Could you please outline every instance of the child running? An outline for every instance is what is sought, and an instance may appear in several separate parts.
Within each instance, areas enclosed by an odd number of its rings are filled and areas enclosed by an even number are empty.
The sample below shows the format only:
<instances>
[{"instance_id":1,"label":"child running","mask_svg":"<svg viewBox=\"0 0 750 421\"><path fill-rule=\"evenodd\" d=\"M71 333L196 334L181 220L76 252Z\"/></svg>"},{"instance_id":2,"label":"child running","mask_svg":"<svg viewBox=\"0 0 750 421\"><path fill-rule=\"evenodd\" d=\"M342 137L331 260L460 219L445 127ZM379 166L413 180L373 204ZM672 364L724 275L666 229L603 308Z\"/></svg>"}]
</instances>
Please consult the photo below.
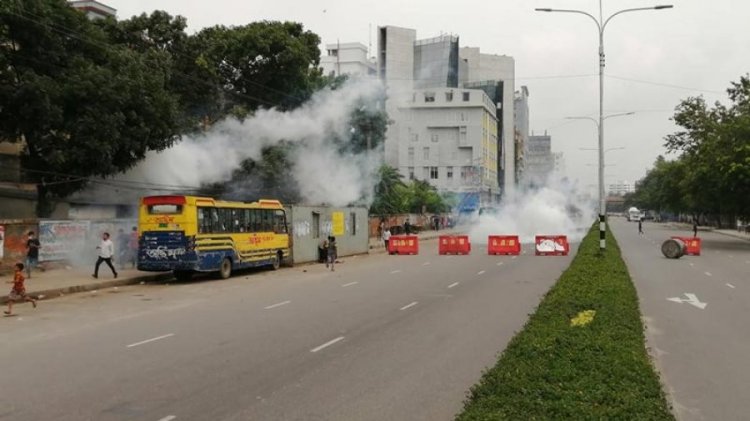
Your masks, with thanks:
<instances>
[{"instance_id":1,"label":"child running","mask_svg":"<svg viewBox=\"0 0 750 421\"><path fill-rule=\"evenodd\" d=\"M24 286L25 278L23 274L24 266L22 263L16 263L15 268L15 272L13 281L8 281L8 283L12 283L13 286L8 296L8 310L3 312L7 315L12 315L12 307L14 302L21 300L31 302L34 308L38 307L36 301L26 294L25 285Z\"/></svg>"}]
</instances>

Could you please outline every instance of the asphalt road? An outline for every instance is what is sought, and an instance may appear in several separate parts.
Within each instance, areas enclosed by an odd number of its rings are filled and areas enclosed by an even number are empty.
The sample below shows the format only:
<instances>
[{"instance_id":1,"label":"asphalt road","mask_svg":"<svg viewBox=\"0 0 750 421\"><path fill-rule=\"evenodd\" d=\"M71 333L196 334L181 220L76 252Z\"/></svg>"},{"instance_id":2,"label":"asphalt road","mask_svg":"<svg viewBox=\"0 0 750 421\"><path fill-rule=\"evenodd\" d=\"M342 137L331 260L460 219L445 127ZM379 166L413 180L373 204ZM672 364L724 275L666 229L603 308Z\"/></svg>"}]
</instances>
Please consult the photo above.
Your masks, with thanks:
<instances>
[{"instance_id":1,"label":"asphalt road","mask_svg":"<svg viewBox=\"0 0 750 421\"><path fill-rule=\"evenodd\" d=\"M671 236L692 236L692 231L685 230L679 231L667 225L644 223L644 235L638 236L636 223L627 223L624 219L614 219L610 222L638 291L642 313L647 326L647 339L666 388L671 397L675 413L680 420L747 420L750 416L750 401L747 387L750 382L750 338L747 333L747 324L750 317L750 242L711 232L698 232L703 241L701 256L688 256L675 260L665 259L660 251L661 243Z\"/></svg>"},{"instance_id":2,"label":"asphalt road","mask_svg":"<svg viewBox=\"0 0 750 421\"><path fill-rule=\"evenodd\" d=\"M436 242L426 242L420 256L389 256L381 254L348 258L332 272L319 265L247 273L228 280L205 280L182 284L137 286L80 294L41 303L36 311L27 304L17 307L19 315L0 319L2 378L0 382L0 420L449 420L461 409L466 393L525 322L542 297L573 257L487 256L485 249L477 246L471 256L436 256Z\"/></svg>"}]
</instances>

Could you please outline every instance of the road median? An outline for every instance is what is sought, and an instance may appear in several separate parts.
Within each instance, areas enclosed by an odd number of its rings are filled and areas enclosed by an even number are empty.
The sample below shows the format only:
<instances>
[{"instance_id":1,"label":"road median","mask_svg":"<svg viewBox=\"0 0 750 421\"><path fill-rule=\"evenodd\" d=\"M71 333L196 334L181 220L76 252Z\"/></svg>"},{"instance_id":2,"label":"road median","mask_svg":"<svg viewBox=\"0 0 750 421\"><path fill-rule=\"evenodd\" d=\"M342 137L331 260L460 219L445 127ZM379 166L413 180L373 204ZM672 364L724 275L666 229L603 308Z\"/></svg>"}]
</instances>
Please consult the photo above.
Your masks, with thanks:
<instances>
[{"instance_id":1,"label":"road median","mask_svg":"<svg viewBox=\"0 0 750 421\"><path fill-rule=\"evenodd\" d=\"M457 416L458 420L533 419L629 419L674 420L657 375L647 353L636 292L616 242L610 232L605 255L598 254L598 225L592 228L584 239L574 260L555 285L546 295L523 329L512 339L495 366L486 371L477 385L472 388L462 413Z\"/></svg>"}]
</instances>

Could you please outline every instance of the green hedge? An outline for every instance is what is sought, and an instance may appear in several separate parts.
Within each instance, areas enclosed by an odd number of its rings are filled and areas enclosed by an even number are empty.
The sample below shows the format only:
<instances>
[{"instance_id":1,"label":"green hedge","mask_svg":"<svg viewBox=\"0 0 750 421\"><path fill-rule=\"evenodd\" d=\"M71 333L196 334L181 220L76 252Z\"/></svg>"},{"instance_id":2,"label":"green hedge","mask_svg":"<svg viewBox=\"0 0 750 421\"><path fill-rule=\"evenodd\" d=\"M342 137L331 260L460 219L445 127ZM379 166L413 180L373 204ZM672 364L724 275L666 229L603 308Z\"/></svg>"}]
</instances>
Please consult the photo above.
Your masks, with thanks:
<instances>
[{"instance_id":1,"label":"green hedge","mask_svg":"<svg viewBox=\"0 0 750 421\"><path fill-rule=\"evenodd\" d=\"M597 223L584 239L571 265L547 294L522 331L514 337L493 368L489 369L472 389L462 413L457 416L457 420L531 420L564 419L568 420L607 419L674 420L647 353L636 293L616 242L609 232L606 254L599 255ZM586 310L595 310L593 321L582 326L573 326L570 320Z\"/></svg>"}]
</instances>

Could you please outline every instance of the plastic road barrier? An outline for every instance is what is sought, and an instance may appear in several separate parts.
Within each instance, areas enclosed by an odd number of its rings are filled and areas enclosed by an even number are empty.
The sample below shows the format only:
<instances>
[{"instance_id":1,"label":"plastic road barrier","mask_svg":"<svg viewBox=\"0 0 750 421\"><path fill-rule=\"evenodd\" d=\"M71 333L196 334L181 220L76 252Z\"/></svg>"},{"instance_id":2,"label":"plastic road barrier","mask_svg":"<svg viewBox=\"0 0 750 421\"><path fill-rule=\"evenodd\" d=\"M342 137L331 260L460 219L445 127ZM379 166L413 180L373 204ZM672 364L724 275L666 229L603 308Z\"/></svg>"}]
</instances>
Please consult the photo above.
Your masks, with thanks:
<instances>
[{"instance_id":1,"label":"plastic road barrier","mask_svg":"<svg viewBox=\"0 0 750 421\"><path fill-rule=\"evenodd\" d=\"M692 255L699 256L701 253L701 239L697 237L670 237L673 239L678 239L682 241L686 246L686 250L685 255Z\"/></svg>"},{"instance_id":2,"label":"plastic road barrier","mask_svg":"<svg viewBox=\"0 0 750 421\"><path fill-rule=\"evenodd\" d=\"M684 255L685 255L687 251L687 247L685 243L681 238L672 238L667 240L661 245L661 250L665 257L672 259L678 259Z\"/></svg>"},{"instance_id":3,"label":"plastic road barrier","mask_svg":"<svg viewBox=\"0 0 750 421\"><path fill-rule=\"evenodd\" d=\"M389 241L388 253L392 255L397 254L401 255L406 254L413 254L415 255L419 253L419 238L414 235L401 235L399 236L392 236Z\"/></svg>"},{"instance_id":4,"label":"plastic road barrier","mask_svg":"<svg viewBox=\"0 0 750 421\"><path fill-rule=\"evenodd\" d=\"M521 251L521 244L517 235L490 235L488 238L488 255L519 255Z\"/></svg>"},{"instance_id":5,"label":"plastic road barrier","mask_svg":"<svg viewBox=\"0 0 750 421\"><path fill-rule=\"evenodd\" d=\"M535 254L538 256L554 255L564 256L569 254L569 244L567 240L567 236L561 235L537 235L535 238Z\"/></svg>"},{"instance_id":6,"label":"plastic road barrier","mask_svg":"<svg viewBox=\"0 0 750 421\"><path fill-rule=\"evenodd\" d=\"M468 236L464 235L444 235L439 237L439 255L456 254L466 255L470 254L471 246Z\"/></svg>"}]
</instances>

